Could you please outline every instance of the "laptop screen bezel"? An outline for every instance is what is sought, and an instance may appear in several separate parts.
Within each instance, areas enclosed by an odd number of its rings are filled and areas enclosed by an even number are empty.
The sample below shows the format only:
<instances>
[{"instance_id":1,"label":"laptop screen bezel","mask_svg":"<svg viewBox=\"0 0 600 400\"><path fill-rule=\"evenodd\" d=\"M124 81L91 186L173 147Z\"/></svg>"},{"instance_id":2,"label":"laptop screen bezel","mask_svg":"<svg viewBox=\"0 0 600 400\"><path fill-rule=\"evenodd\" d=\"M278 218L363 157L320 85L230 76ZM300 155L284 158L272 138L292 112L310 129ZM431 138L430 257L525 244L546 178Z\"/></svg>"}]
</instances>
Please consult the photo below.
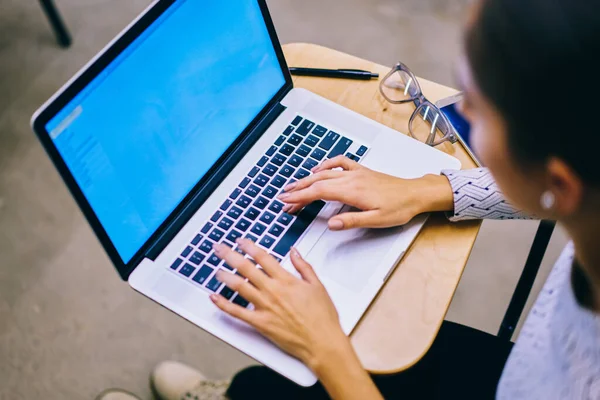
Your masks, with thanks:
<instances>
[{"instance_id":1,"label":"laptop screen bezel","mask_svg":"<svg viewBox=\"0 0 600 400\"><path fill-rule=\"evenodd\" d=\"M240 143L258 140L263 132L255 130L259 123L285 96L293 87L292 79L265 0L255 0L259 6L286 82L282 87L213 166L176 207L128 262L124 262L113 243L49 135L46 125L136 39L173 5L177 3L177 0L159 0L146 11L130 28L125 31L100 55L75 78L51 101L35 116L32 125L33 129L98 238L120 275L125 281L155 242L161 238L174 221L206 185L210 178L216 173L223 174L223 165L230 170L236 164L226 161L240 159L243 155L238 153Z\"/></svg>"}]
</instances>

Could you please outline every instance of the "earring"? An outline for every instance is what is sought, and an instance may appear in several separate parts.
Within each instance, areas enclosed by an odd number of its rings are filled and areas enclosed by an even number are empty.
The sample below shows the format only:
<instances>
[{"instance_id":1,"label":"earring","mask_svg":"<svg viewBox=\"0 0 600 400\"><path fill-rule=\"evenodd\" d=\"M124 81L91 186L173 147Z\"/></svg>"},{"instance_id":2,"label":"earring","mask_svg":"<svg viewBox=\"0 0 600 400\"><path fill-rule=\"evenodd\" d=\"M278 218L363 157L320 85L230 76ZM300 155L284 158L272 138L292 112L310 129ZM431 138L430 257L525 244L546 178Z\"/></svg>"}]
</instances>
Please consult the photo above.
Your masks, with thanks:
<instances>
[{"instance_id":1,"label":"earring","mask_svg":"<svg viewBox=\"0 0 600 400\"><path fill-rule=\"evenodd\" d=\"M540 199L540 203L543 209L546 210L550 210L554 207L556 199L554 194L552 191L548 190L543 193Z\"/></svg>"}]
</instances>

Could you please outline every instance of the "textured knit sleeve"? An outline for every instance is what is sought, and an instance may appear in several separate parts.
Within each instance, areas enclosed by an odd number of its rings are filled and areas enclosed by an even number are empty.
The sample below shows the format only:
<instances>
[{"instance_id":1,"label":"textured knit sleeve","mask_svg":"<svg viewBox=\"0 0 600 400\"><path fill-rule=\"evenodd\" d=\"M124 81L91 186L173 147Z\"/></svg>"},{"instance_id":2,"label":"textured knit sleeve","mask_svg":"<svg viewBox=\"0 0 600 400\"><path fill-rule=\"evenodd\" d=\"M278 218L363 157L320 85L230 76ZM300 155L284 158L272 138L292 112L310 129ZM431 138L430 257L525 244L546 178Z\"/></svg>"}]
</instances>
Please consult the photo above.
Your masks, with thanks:
<instances>
[{"instance_id":1,"label":"textured knit sleeve","mask_svg":"<svg viewBox=\"0 0 600 400\"><path fill-rule=\"evenodd\" d=\"M479 169L461 170L446 170L441 173L448 178L454 193L454 213L448 213L448 218L452 221L457 221L473 219L533 219L534 217L528 216L516 209L506 201L496 184L488 169L484 168Z\"/></svg>"}]
</instances>

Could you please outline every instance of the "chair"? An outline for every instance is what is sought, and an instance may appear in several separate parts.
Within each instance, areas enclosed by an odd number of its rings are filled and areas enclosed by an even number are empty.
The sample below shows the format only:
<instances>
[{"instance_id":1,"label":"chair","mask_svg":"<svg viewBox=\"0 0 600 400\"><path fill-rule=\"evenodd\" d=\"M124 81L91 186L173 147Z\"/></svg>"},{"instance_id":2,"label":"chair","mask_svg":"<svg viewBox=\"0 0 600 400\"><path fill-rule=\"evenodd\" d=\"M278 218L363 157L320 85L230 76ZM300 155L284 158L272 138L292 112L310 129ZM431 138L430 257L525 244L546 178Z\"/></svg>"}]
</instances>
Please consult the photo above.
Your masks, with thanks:
<instances>
[{"instance_id":1,"label":"chair","mask_svg":"<svg viewBox=\"0 0 600 400\"><path fill-rule=\"evenodd\" d=\"M71 45L72 41L71 37L55 5L53 0L40 0L40 3L47 17L56 36L59 45L65 48L69 47Z\"/></svg>"}]
</instances>

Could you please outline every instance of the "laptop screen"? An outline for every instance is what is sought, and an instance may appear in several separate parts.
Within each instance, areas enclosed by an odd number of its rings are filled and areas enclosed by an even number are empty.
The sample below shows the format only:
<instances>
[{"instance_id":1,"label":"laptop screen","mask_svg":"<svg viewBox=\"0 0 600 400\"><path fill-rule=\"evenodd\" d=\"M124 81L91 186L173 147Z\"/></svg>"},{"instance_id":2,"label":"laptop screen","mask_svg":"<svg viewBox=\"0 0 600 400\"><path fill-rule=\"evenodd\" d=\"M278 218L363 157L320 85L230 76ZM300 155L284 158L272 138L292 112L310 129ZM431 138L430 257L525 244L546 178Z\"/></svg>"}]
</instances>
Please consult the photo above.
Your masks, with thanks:
<instances>
[{"instance_id":1,"label":"laptop screen","mask_svg":"<svg viewBox=\"0 0 600 400\"><path fill-rule=\"evenodd\" d=\"M124 263L128 262L284 85L285 79L259 6L255 1L241 0L217 1L195 0L178 0L45 126L52 140L117 250Z\"/></svg>"}]
</instances>

